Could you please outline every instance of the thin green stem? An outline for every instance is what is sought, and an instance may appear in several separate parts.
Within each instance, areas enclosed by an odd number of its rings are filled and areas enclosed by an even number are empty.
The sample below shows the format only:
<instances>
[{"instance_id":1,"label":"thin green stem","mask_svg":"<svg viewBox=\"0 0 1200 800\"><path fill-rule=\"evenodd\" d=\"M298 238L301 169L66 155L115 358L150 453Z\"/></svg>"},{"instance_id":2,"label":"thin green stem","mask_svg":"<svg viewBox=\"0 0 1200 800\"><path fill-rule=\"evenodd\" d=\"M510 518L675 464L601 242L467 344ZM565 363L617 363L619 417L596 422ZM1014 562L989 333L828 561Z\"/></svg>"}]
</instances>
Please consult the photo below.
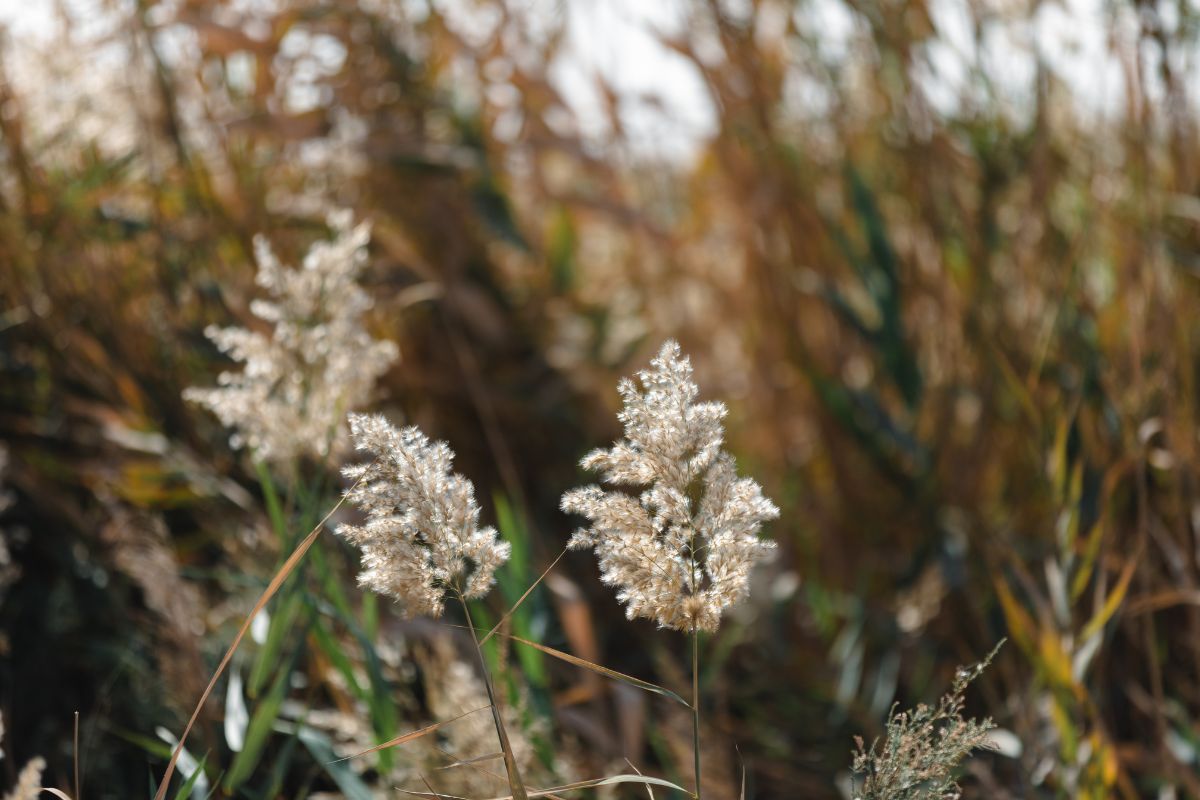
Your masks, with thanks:
<instances>
[{"instance_id":1,"label":"thin green stem","mask_svg":"<svg viewBox=\"0 0 1200 800\"><path fill-rule=\"evenodd\" d=\"M492 711L494 723L503 753L505 766L514 800L529 800L501 716L490 674L467 602L461 591L454 590L462 607L476 650L483 674L485 686Z\"/></svg>"}]
</instances>

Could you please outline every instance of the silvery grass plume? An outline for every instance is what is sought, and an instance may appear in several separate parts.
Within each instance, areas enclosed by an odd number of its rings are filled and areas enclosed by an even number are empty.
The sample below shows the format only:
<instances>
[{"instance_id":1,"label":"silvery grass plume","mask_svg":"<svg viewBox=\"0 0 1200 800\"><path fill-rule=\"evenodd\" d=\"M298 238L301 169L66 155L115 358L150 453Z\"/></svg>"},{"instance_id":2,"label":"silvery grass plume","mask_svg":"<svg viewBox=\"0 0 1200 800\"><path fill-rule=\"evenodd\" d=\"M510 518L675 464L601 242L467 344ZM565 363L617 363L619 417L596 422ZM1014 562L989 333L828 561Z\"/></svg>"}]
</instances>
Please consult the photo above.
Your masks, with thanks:
<instances>
[{"instance_id":1,"label":"silvery grass plume","mask_svg":"<svg viewBox=\"0 0 1200 800\"><path fill-rule=\"evenodd\" d=\"M346 467L342 473L356 484L347 495L350 501L364 510L368 518L364 526L341 525L337 532L362 550L363 569L358 584L398 600L406 614L425 614L436 617L442 614L447 589L468 599L484 597L494 582L494 571L509 558L511 545L497 540L495 528L479 526L479 511L471 482L451 470L454 454L444 442L431 442L415 425L396 430L380 415L351 414L350 421L351 435L358 450L375 456L371 463Z\"/></svg>"},{"instance_id":2,"label":"silvery grass plume","mask_svg":"<svg viewBox=\"0 0 1200 800\"><path fill-rule=\"evenodd\" d=\"M297 270L282 265L263 236L254 239L258 283L272 298L252 301L251 312L274 326L271 336L241 328L209 326L204 333L224 352L244 365L243 371L221 373L218 388L189 388L184 397L209 408L233 432L230 442L235 447L247 446L258 460L284 464L303 453L323 458L341 441L345 413L364 404L377 379L399 355L395 343L373 339L364 327L362 317L373 303L356 281L366 262L370 232L368 223L353 224L348 210L329 214L328 223L335 233L333 240L314 243Z\"/></svg>"},{"instance_id":3,"label":"silvery grass plume","mask_svg":"<svg viewBox=\"0 0 1200 800\"><path fill-rule=\"evenodd\" d=\"M637 373L642 389L626 378L617 387L625 404L618 417L625 425L625 438L608 450L596 449L580 462L585 469L600 471L607 484L647 489L637 498L620 491L607 491L595 485L567 492L562 499L562 510L589 518L591 525L574 533L568 545L574 549L595 547L604 583L619 587L618 597L627 607L627 616L654 619L660 626L684 631L717 629L723 609L745 598L752 566L771 552L775 544L756 535L764 521L778 517L778 508L761 494L761 487L751 479L737 477L734 459L722 449L726 408L721 402L695 402L700 390L691 379L693 369L676 342L667 340L647 371Z\"/></svg>"}]
</instances>

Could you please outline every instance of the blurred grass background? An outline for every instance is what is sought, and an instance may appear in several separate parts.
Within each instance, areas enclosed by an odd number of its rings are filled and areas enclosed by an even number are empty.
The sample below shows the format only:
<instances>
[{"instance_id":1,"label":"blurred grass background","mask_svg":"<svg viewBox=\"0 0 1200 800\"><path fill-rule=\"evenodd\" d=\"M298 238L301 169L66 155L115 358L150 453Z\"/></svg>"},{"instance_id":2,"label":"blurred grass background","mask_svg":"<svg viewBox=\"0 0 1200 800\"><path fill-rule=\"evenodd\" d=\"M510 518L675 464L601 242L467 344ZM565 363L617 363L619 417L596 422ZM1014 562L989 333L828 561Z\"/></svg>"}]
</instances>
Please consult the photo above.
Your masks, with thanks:
<instances>
[{"instance_id":1,"label":"blurred grass background","mask_svg":"<svg viewBox=\"0 0 1200 800\"><path fill-rule=\"evenodd\" d=\"M876 735L891 704L933 700L962 665L1011 640L971 696L970 712L994 717L1021 745L970 762L967 794L982 797L1200 797L1200 517L1197 388L1200 368L1196 76L1200 14L1189 2L1113 0L1092 21L1110 59L1090 101L1049 66L1056 54L1016 47L1056 4L745 0L678 5L678 24L646 34L699 79L714 120L683 156L629 123L628 107L647 102L589 75L602 119L584 124L555 74L571 16L566 5L510 2L113 2L88 10L55 7L53 38L5 37L0 52L0 426L15 503L0 517L15 561L0 607L0 704L7 730L6 786L26 757L46 755L51 785L69 785L72 711L80 711L85 792L94 797L142 797L164 763L153 729L178 729L279 555L262 484L213 419L179 398L227 365L202 334L205 324L252 324L252 235L263 231L293 264L335 205L372 221L373 334L399 343L403 357L381 385L379 409L448 440L517 553L501 588L511 603L559 552L574 524L556 511L560 491L583 482L576 460L617 437L615 380L641 367L665 336L680 338L707 397L728 402L731 450L783 510L768 532L782 547L748 602L712 641L705 682L714 796L735 796L741 753L751 797L839 797L854 734ZM645 698L523 653L519 676L535 713L589 765L622 759L686 775L691 724ZM353 555L331 541L307 580L310 627L291 631L274 695L267 664L249 693L256 706L290 692L313 708L345 707L357 688L326 679L343 647L371 665L376 641L429 634L369 607L351 586ZM587 557L570 555L515 623L520 634L673 687L687 682L681 643L643 623L629 624ZM239 796L268 797L353 789L277 734ZM371 685L389 689L372 710L376 733L413 729L421 680L372 672ZM192 745L216 777L231 766L214 700ZM293 507L278 527L300 536L324 509ZM348 597L323 627L311 622L339 590Z\"/></svg>"}]
</instances>

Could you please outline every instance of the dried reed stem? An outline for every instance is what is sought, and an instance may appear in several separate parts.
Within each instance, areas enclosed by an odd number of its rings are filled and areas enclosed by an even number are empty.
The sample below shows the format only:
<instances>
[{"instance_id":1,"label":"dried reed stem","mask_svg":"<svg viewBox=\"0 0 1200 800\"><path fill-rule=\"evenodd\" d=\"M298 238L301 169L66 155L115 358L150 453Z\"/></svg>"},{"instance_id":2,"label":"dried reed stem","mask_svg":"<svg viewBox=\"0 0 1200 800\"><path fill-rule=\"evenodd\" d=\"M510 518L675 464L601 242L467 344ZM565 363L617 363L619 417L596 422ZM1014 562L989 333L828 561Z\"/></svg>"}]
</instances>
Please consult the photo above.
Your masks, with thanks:
<instances>
[{"instance_id":1,"label":"dried reed stem","mask_svg":"<svg viewBox=\"0 0 1200 800\"><path fill-rule=\"evenodd\" d=\"M699 683L699 632L694 625L691 632L692 644L692 692L694 752L695 794L696 800L701 800L701 757L700 724Z\"/></svg>"},{"instance_id":2,"label":"dried reed stem","mask_svg":"<svg viewBox=\"0 0 1200 800\"><path fill-rule=\"evenodd\" d=\"M490 674L466 599L461 591L455 591L464 613L468 629L471 633L482 672L486 690L491 707L497 734L500 741L505 766L514 800L529 800L523 782L501 715Z\"/></svg>"}]
</instances>

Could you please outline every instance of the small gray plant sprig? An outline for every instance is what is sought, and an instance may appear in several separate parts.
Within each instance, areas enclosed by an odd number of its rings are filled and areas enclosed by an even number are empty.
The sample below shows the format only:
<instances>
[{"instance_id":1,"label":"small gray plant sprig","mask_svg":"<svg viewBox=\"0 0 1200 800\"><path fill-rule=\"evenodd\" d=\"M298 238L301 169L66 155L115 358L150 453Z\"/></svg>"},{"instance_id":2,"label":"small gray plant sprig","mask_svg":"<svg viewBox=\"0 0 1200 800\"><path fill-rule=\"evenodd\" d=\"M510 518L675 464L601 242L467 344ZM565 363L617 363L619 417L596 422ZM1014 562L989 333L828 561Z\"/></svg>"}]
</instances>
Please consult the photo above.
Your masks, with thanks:
<instances>
[{"instance_id":1,"label":"small gray plant sprig","mask_svg":"<svg viewBox=\"0 0 1200 800\"><path fill-rule=\"evenodd\" d=\"M625 438L608 449L596 449L580 462L585 469L599 471L608 484L646 489L639 497L593 485L565 493L560 504L565 512L586 516L592 524L573 533L569 545L572 549L595 548L603 582L616 586L629 618L648 617L663 627L685 632L717 630L723 610L747 596L752 566L772 552L775 543L757 537L762 523L780 515L753 479L737 477L734 459L722 449L726 408L721 402L695 402L700 390L691 378L692 366L675 341L666 341L648 370L637 373L642 389L626 378L617 387L625 405L618 417L625 427Z\"/></svg>"},{"instance_id":2,"label":"small gray plant sprig","mask_svg":"<svg viewBox=\"0 0 1200 800\"><path fill-rule=\"evenodd\" d=\"M989 748L988 732L996 726L990 717L981 721L962 718L966 688L989 666L1002 645L1002 640L984 660L972 666L958 669L950 692L942 697L934 708L923 703L912 710L897 712L894 706L889 714L884 741L875 740L867 750L862 737L855 737L856 749L853 753L852 771L864 777L854 793L855 800L958 800L962 792L954 778L956 766L976 748Z\"/></svg>"}]
</instances>

